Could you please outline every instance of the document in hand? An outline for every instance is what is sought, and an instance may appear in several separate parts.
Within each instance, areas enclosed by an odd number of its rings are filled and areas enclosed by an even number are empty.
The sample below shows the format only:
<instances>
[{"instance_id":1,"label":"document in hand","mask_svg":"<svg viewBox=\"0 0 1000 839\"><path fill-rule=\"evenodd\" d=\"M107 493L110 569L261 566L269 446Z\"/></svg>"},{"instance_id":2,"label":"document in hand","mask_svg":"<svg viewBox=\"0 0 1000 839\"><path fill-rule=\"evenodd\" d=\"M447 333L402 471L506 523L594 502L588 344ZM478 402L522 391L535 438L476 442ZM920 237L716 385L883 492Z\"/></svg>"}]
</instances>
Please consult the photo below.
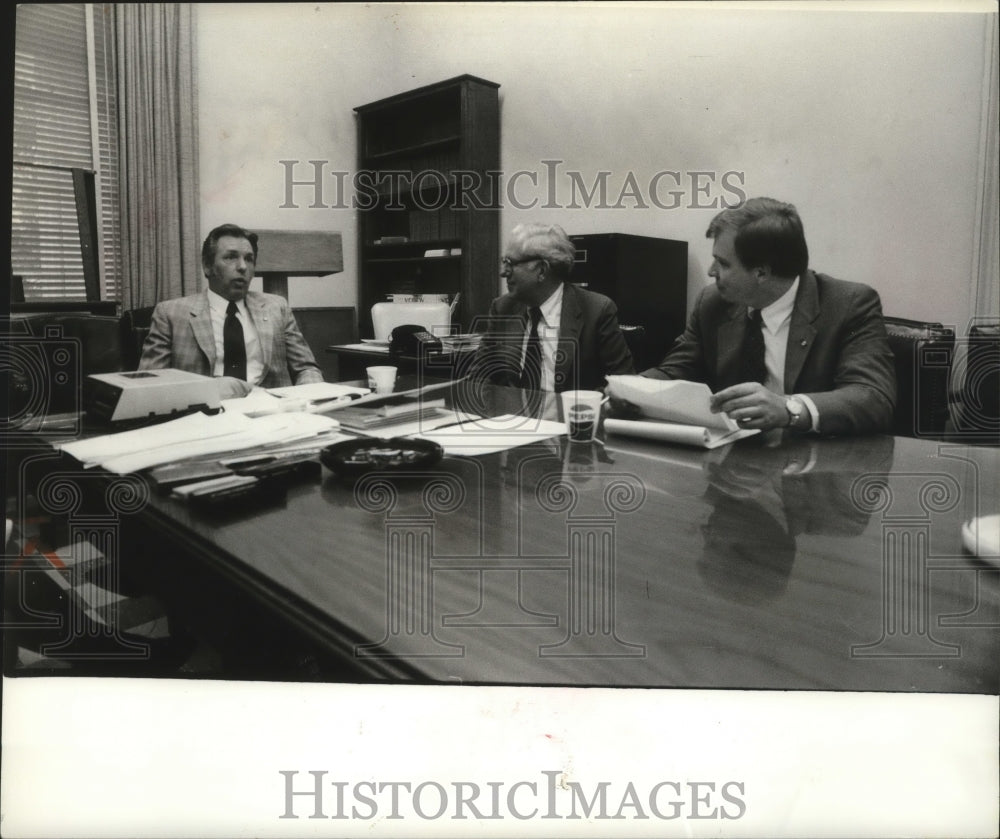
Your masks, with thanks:
<instances>
[{"instance_id":1,"label":"document in hand","mask_svg":"<svg viewBox=\"0 0 1000 839\"><path fill-rule=\"evenodd\" d=\"M664 381L635 375L621 376L608 376L607 393L614 398L625 400L634 404L640 409L643 418L639 420L609 419L605 420L605 430L610 433L697 446L711 449L757 433L757 429L742 429L724 413L712 413L710 406L711 391L706 384L679 380Z\"/></svg>"}]
</instances>

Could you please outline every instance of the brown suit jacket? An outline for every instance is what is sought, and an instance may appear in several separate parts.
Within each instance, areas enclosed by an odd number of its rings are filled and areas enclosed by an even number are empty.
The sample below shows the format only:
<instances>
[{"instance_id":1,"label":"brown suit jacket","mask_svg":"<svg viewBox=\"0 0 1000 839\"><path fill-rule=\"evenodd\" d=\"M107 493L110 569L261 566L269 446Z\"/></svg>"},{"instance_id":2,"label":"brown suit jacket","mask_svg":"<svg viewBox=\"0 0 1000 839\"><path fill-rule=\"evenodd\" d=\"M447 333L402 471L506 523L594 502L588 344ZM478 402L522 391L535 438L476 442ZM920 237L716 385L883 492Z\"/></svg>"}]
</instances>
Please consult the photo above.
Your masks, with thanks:
<instances>
[{"instance_id":1,"label":"brown suit jacket","mask_svg":"<svg viewBox=\"0 0 1000 839\"><path fill-rule=\"evenodd\" d=\"M144 343L139 369L175 368L212 377L216 357L215 342L206 290L196 294L159 303L154 309L150 331ZM300 332L287 301L280 296L251 291L246 295L246 304L258 334L263 357L263 375L260 385L267 388L324 381L311 350Z\"/></svg>"}]
</instances>

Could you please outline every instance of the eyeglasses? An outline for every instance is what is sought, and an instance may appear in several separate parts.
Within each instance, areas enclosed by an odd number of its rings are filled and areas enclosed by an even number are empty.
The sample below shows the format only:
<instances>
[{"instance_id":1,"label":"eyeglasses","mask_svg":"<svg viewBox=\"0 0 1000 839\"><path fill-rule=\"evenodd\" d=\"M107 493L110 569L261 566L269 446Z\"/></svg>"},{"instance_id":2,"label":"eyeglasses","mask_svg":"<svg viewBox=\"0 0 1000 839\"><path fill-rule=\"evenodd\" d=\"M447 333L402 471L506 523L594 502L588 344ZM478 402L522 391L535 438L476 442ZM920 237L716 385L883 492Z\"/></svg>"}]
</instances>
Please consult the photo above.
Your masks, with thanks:
<instances>
[{"instance_id":1,"label":"eyeglasses","mask_svg":"<svg viewBox=\"0 0 1000 839\"><path fill-rule=\"evenodd\" d=\"M510 270L519 265L528 262L541 260L544 258L537 256L529 255L513 260L507 257L503 257L501 260L501 270L505 271Z\"/></svg>"}]
</instances>

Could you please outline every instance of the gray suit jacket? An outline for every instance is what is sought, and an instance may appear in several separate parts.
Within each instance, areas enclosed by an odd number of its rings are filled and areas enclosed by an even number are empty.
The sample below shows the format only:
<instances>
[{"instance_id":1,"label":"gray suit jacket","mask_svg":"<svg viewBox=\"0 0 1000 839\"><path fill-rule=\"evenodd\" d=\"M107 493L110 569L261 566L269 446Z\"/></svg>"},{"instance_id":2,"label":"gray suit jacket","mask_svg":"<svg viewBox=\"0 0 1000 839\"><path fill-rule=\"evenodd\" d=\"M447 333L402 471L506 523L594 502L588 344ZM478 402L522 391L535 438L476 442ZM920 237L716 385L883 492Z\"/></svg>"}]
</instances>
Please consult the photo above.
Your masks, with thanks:
<instances>
[{"instance_id":1,"label":"gray suit jacket","mask_svg":"<svg viewBox=\"0 0 1000 839\"><path fill-rule=\"evenodd\" d=\"M878 294L868 286L806 271L801 277L789 328L784 379L786 393L804 393L812 399L820 413L820 430L825 434L864 433L890 429L896 395L894 356L888 343ZM641 373L652 378L693 380L707 383L714 392L740 382L740 350L747 320L745 306L724 301L714 284L701 291L684 331L659 365Z\"/></svg>"},{"instance_id":2,"label":"gray suit jacket","mask_svg":"<svg viewBox=\"0 0 1000 839\"><path fill-rule=\"evenodd\" d=\"M564 287L555 370L555 391L604 388L606 375L634 373L633 359L618 324L616 307L608 297L567 283ZM506 293L491 303L482 343L474 364L474 372L497 384L516 386L520 374L522 345L527 323L527 306Z\"/></svg>"},{"instance_id":3,"label":"gray suit jacket","mask_svg":"<svg viewBox=\"0 0 1000 839\"><path fill-rule=\"evenodd\" d=\"M172 368L212 376L216 358L215 344L207 293L203 291L196 294L159 303L154 309L150 331L144 343L139 369ZM260 385L267 388L324 381L311 350L301 334L287 301L280 296L250 291L246 297L246 304L258 334L263 357L263 376Z\"/></svg>"}]
</instances>

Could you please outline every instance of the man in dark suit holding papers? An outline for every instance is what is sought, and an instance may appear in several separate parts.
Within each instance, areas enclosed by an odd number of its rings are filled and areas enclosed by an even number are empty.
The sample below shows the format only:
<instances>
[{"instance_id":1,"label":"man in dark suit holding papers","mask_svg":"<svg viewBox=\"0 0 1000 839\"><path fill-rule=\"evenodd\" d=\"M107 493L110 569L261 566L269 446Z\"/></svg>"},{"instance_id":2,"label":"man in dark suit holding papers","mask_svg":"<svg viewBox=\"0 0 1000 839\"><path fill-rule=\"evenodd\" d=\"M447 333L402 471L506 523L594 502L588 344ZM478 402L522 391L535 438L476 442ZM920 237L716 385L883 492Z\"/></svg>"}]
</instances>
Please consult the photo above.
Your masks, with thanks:
<instances>
[{"instance_id":1,"label":"man in dark suit holding papers","mask_svg":"<svg viewBox=\"0 0 1000 839\"><path fill-rule=\"evenodd\" d=\"M851 434L889 430L896 390L892 351L888 343L878 294L866 285L834 279L808 270L808 252L801 221L794 206L768 198L752 198L739 207L724 210L712 220L706 235L714 240L712 264L708 272L716 284L703 290L696 301L685 330L660 364L640 374L646 377L706 382L712 391L712 410L729 415L744 428L765 430L784 427L827 434Z\"/></svg>"}]
</instances>

